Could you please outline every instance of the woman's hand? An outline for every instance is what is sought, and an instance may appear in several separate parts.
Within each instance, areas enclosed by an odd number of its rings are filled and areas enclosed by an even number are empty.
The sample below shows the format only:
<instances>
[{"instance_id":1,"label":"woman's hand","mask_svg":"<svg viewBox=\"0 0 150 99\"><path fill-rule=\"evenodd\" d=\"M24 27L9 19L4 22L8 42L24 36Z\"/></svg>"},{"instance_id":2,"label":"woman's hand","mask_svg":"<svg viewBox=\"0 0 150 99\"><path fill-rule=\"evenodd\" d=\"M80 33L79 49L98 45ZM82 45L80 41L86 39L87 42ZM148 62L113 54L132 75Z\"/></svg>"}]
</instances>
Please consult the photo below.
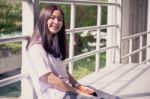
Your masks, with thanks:
<instances>
[{"instance_id":1,"label":"woman's hand","mask_svg":"<svg viewBox=\"0 0 150 99\"><path fill-rule=\"evenodd\" d=\"M92 89L92 88L81 85L80 85L76 88L78 89L82 92L86 94L90 95L94 94L92 93L96 91Z\"/></svg>"},{"instance_id":2,"label":"woman's hand","mask_svg":"<svg viewBox=\"0 0 150 99\"><path fill-rule=\"evenodd\" d=\"M89 97L93 97L93 95L88 94L80 91L80 95L81 95Z\"/></svg>"}]
</instances>

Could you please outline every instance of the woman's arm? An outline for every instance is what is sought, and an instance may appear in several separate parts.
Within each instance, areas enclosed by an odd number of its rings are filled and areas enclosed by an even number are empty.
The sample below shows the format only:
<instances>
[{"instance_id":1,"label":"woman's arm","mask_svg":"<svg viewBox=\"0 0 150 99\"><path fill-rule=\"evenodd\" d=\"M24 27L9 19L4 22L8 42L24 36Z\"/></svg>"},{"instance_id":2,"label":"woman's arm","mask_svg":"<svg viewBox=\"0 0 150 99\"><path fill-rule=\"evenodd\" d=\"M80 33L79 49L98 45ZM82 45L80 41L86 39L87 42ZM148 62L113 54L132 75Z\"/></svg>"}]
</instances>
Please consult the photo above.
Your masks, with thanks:
<instances>
[{"instance_id":1,"label":"woman's arm","mask_svg":"<svg viewBox=\"0 0 150 99\"><path fill-rule=\"evenodd\" d=\"M88 96L92 96L88 94L83 92L76 88L69 85L64 82L58 77L52 73L47 73L49 74L44 75L41 79L48 82L49 83L53 85L56 89L66 92L70 92L83 95Z\"/></svg>"},{"instance_id":2,"label":"woman's arm","mask_svg":"<svg viewBox=\"0 0 150 99\"><path fill-rule=\"evenodd\" d=\"M67 92L72 92L77 94L81 94L81 91L69 85L64 82L62 81L64 80L62 80L58 77L52 73L47 73L49 74L45 74L41 79L45 81L46 81L52 85L56 88L62 91Z\"/></svg>"},{"instance_id":3,"label":"woman's arm","mask_svg":"<svg viewBox=\"0 0 150 99\"><path fill-rule=\"evenodd\" d=\"M69 80L73 87L77 88L78 87L81 85L77 80L75 80L73 76L68 72L67 73L69 77Z\"/></svg>"}]
</instances>

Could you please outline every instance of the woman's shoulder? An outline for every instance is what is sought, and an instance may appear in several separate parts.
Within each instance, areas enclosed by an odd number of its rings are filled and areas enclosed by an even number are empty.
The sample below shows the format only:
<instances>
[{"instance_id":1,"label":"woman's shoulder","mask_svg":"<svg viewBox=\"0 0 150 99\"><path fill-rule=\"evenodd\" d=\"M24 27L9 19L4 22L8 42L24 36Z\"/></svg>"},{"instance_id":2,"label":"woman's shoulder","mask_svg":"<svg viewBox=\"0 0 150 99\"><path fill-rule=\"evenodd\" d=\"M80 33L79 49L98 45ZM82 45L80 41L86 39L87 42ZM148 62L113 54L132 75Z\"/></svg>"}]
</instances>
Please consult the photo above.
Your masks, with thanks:
<instances>
[{"instance_id":1,"label":"woman's shoulder","mask_svg":"<svg viewBox=\"0 0 150 99\"><path fill-rule=\"evenodd\" d=\"M41 52L45 53L45 51L42 45L37 43L38 44L33 44L28 50L28 52L36 53L37 52Z\"/></svg>"},{"instance_id":2,"label":"woman's shoulder","mask_svg":"<svg viewBox=\"0 0 150 99\"><path fill-rule=\"evenodd\" d=\"M36 44L34 44L27 49L29 50L31 50L36 49L34 50L39 49L43 49L43 48L42 44L34 43Z\"/></svg>"}]
</instances>

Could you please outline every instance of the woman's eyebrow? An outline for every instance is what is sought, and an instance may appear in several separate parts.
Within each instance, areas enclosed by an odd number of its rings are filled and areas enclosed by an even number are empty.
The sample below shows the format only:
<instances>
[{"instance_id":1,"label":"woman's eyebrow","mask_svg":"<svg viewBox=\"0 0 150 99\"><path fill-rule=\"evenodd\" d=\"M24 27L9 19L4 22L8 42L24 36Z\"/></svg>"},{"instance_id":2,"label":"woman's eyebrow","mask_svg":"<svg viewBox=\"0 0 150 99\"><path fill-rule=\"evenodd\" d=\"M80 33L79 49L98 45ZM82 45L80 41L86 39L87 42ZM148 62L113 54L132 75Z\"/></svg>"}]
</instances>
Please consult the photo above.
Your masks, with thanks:
<instances>
[{"instance_id":1,"label":"woman's eyebrow","mask_svg":"<svg viewBox=\"0 0 150 99\"><path fill-rule=\"evenodd\" d=\"M62 15L58 16L54 15L49 16L51 17L55 17L63 19L63 16Z\"/></svg>"}]
</instances>

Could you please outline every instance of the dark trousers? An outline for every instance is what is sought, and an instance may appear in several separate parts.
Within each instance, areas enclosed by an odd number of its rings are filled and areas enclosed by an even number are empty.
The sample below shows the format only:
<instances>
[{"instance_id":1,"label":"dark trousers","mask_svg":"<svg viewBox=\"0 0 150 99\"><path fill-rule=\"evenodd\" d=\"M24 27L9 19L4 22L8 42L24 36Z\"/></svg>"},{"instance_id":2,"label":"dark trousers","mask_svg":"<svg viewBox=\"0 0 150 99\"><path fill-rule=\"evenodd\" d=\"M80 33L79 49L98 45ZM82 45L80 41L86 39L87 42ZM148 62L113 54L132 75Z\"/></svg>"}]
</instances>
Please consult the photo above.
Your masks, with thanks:
<instances>
[{"instance_id":1,"label":"dark trousers","mask_svg":"<svg viewBox=\"0 0 150 99\"><path fill-rule=\"evenodd\" d=\"M98 95L96 96L90 97L77 94L73 93L66 93L63 99L122 99L120 97L112 95L109 94L100 90L97 90L93 88L94 89L96 94ZM92 87L91 86L91 88L92 88Z\"/></svg>"}]
</instances>

